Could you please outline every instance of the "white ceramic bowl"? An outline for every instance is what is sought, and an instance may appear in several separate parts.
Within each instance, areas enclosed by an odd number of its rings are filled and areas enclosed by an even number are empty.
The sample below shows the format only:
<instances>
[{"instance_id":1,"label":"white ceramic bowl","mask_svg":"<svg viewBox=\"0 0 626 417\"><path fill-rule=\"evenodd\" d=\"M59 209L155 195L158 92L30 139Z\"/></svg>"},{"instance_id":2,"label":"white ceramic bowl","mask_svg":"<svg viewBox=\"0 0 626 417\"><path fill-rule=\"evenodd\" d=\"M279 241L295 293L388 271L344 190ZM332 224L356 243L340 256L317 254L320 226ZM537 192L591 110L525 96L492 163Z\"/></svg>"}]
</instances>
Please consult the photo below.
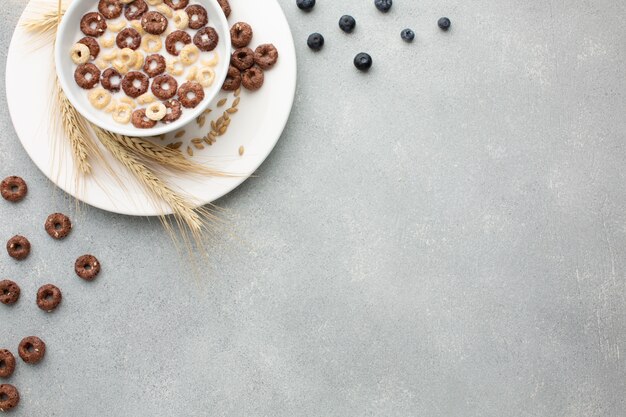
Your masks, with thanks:
<instances>
[{"instance_id":1,"label":"white ceramic bowl","mask_svg":"<svg viewBox=\"0 0 626 417\"><path fill-rule=\"evenodd\" d=\"M231 49L231 44L229 26L225 16L216 0L194 0L190 3L199 4L205 7L208 13L209 21L208 25L214 27L219 36L219 43L215 50L220 60L214 69L216 74L215 79L211 87L205 89L205 98L199 105L192 109L183 109L183 114L178 120L169 124L159 123L152 129L137 129L130 123L125 125L116 123L109 114L95 108L89 103L88 96L89 91L79 87L74 80L75 65L70 56L70 48L85 35L80 31L80 22L83 15L92 11L97 11L98 0L73 0L65 13L58 30L55 47L55 59L56 69L61 86L70 101L79 112L91 122L100 127L119 134L138 137L155 136L177 130L199 116L209 105L219 92L227 74ZM212 56L212 52L201 54L200 60L205 59ZM108 30L99 40L114 35L112 31ZM125 95L122 91L116 94L117 99ZM172 57L163 50L163 54L166 59ZM195 32L188 29L190 33ZM170 25L173 25L170 18Z\"/></svg>"}]
</instances>

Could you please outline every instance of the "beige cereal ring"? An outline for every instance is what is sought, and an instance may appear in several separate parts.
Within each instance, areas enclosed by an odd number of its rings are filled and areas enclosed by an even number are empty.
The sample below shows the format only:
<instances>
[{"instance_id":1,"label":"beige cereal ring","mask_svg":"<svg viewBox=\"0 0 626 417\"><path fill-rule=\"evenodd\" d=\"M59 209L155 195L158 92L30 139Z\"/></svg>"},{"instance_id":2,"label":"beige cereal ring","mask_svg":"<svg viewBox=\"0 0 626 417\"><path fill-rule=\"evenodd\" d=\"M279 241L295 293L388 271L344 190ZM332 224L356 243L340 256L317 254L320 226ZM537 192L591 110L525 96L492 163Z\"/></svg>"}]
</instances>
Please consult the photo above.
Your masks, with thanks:
<instances>
[{"instance_id":1,"label":"beige cereal ring","mask_svg":"<svg viewBox=\"0 0 626 417\"><path fill-rule=\"evenodd\" d=\"M125 96L121 98L120 97L120 102L123 103L127 104L132 108L130 109L134 109L137 107L137 103L132 98Z\"/></svg>"},{"instance_id":2,"label":"beige cereal ring","mask_svg":"<svg viewBox=\"0 0 626 417\"><path fill-rule=\"evenodd\" d=\"M88 62L90 58L90 52L89 48L85 45L81 43L76 43L78 44L73 45L71 49L71 58L74 63L78 65L83 64Z\"/></svg>"},{"instance_id":3,"label":"beige cereal ring","mask_svg":"<svg viewBox=\"0 0 626 417\"><path fill-rule=\"evenodd\" d=\"M192 81L195 79L198 69L196 66L189 68L189 70L186 76L187 81Z\"/></svg>"},{"instance_id":4,"label":"beige cereal ring","mask_svg":"<svg viewBox=\"0 0 626 417\"><path fill-rule=\"evenodd\" d=\"M136 0L119 0L121 3L125 4L129 4L133 2L134 1Z\"/></svg>"},{"instance_id":5,"label":"beige cereal ring","mask_svg":"<svg viewBox=\"0 0 626 417\"><path fill-rule=\"evenodd\" d=\"M160 102L154 102L147 107L146 112L146 117L151 120L155 121L159 121L165 117L167 110L164 104Z\"/></svg>"},{"instance_id":6,"label":"beige cereal ring","mask_svg":"<svg viewBox=\"0 0 626 417\"><path fill-rule=\"evenodd\" d=\"M103 110L110 102L111 100L111 94L107 91L102 88L98 88L91 91L88 95L89 102L97 109Z\"/></svg>"},{"instance_id":7,"label":"beige cereal ring","mask_svg":"<svg viewBox=\"0 0 626 417\"><path fill-rule=\"evenodd\" d=\"M124 75L128 73L130 69L129 69L128 65L124 63L117 59L115 59L112 63L113 68L114 68L122 75Z\"/></svg>"},{"instance_id":8,"label":"beige cereal ring","mask_svg":"<svg viewBox=\"0 0 626 417\"><path fill-rule=\"evenodd\" d=\"M105 113L112 113L116 108L118 104L115 99L112 99L108 106L103 109Z\"/></svg>"},{"instance_id":9,"label":"beige cereal ring","mask_svg":"<svg viewBox=\"0 0 626 417\"><path fill-rule=\"evenodd\" d=\"M126 103L120 103L115 109L112 116L114 120L118 123L122 124L126 124L130 122L132 113L132 107Z\"/></svg>"},{"instance_id":10,"label":"beige cereal ring","mask_svg":"<svg viewBox=\"0 0 626 417\"><path fill-rule=\"evenodd\" d=\"M118 51L117 50L113 50L101 56L104 61L112 61L116 59L118 55Z\"/></svg>"},{"instance_id":11,"label":"beige cereal ring","mask_svg":"<svg viewBox=\"0 0 626 417\"><path fill-rule=\"evenodd\" d=\"M194 64L198 59L200 55L200 52L197 46L193 44L187 44L180 50L179 57L184 66L188 66Z\"/></svg>"},{"instance_id":12,"label":"beige cereal ring","mask_svg":"<svg viewBox=\"0 0 626 417\"><path fill-rule=\"evenodd\" d=\"M109 67L109 65L104 59L100 58L95 61L95 65L101 70L104 70Z\"/></svg>"},{"instance_id":13,"label":"beige cereal ring","mask_svg":"<svg viewBox=\"0 0 626 417\"><path fill-rule=\"evenodd\" d=\"M216 66L219 61L219 56L217 52L215 50L211 59L203 60L202 63L203 65L212 67Z\"/></svg>"},{"instance_id":14,"label":"beige cereal ring","mask_svg":"<svg viewBox=\"0 0 626 417\"><path fill-rule=\"evenodd\" d=\"M145 104L149 104L154 102L156 101L156 97L149 93L144 93L143 95L139 96L136 100L137 103L141 105Z\"/></svg>"},{"instance_id":15,"label":"beige cereal ring","mask_svg":"<svg viewBox=\"0 0 626 417\"><path fill-rule=\"evenodd\" d=\"M125 20L121 20L117 22L108 22L107 24L107 28L113 32L119 32L126 27L126 22Z\"/></svg>"},{"instance_id":16,"label":"beige cereal ring","mask_svg":"<svg viewBox=\"0 0 626 417\"><path fill-rule=\"evenodd\" d=\"M139 20L132 20L130 23L132 27L133 28L141 35L143 36L146 33L141 24L141 21Z\"/></svg>"},{"instance_id":17,"label":"beige cereal ring","mask_svg":"<svg viewBox=\"0 0 626 417\"><path fill-rule=\"evenodd\" d=\"M110 37L102 39L100 42L101 46L105 48L110 48L114 46L115 44L115 37L111 36Z\"/></svg>"},{"instance_id":18,"label":"beige cereal ring","mask_svg":"<svg viewBox=\"0 0 626 417\"><path fill-rule=\"evenodd\" d=\"M124 48L119 51L118 55L118 59L124 64L129 66L129 67L134 65L137 57L134 50L133 50L129 48Z\"/></svg>"},{"instance_id":19,"label":"beige cereal ring","mask_svg":"<svg viewBox=\"0 0 626 417\"><path fill-rule=\"evenodd\" d=\"M206 88L210 87L213 83L215 78L215 73L212 68L208 67L203 67L198 70L195 78L197 82L199 82L202 86L202 87Z\"/></svg>"},{"instance_id":20,"label":"beige cereal ring","mask_svg":"<svg viewBox=\"0 0 626 417\"><path fill-rule=\"evenodd\" d=\"M179 76L183 74L184 72L184 67L180 59L175 58L177 59L171 59L167 61L167 70L170 75L175 76Z\"/></svg>"},{"instance_id":21,"label":"beige cereal ring","mask_svg":"<svg viewBox=\"0 0 626 417\"><path fill-rule=\"evenodd\" d=\"M135 61L133 66L132 64L132 69L139 69L143 67L145 58L143 54L139 51L135 51Z\"/></svg>"},{"instance_id":22,"label":"beige cereal ring","mask_svg":"<svg viewBox=\"0 0 626 417\"><path fill-rule=\"evenodd\" d=\"M163 3L163 0L146 0L147 3L152 6L157 6Z\"/></svg>"},{"instance_id":23,"label":"beige cereal ring","mask_svg":"<svg viewBox=\"0 0 626 417\"><path fill-rule=\"evenodd\" d=\"M173 22L175 27L180 30L184 30L188 28L189 22L189 17L185 10L177 10L174 14L173 18Z\"/></svg>"},{"instance_id":24,"label":"beige cereal ring","mask_svg":"<svg viewBox=\"0 0 626 417\"><path fill-rule=\"evenodd\" d=\"M159 52L162 48L162 41L160 36L149 34L142 37L141 45L145 52L152 53Z\"/></svg>"},{"instance_id":25,"label":"beige cereal ring","mask_svg":"<svg viewBox=\"0 0 626 417\"><path fill-rule=\"evenodd\" d=\"M156 6L156 10L164 15L169 18L172 18L173 16L173 10L168 6L164 4L161 4Z\"/></svg>"}]
</instances>

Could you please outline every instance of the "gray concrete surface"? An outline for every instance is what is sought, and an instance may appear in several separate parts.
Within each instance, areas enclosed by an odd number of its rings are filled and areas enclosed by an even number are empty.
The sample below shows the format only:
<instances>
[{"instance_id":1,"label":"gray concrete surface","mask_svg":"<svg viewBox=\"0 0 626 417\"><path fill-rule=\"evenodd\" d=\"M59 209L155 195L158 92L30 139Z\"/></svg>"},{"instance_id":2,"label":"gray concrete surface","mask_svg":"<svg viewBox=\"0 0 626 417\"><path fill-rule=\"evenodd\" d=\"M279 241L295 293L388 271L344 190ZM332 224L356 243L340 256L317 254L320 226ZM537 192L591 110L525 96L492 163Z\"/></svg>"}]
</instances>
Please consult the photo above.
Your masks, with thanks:
<instances>
[{"instance_id":1,"label":"gray concrete surface","mask_svg":"<svg viewBox=\"0 0 626 417\"><path fill-rule=\"evenodd\" d=\"M278 147L254 178L218 203L229 210L230 229L213 245L201 279L192 278L157 221L114 215L84 207L77 213L71 200L53 187L29 160L18 141L6 111L0 113L0 176L18 174L27 178L32 192L19 206L0 202L0 237L21 233L30 237L35 248L30 259L19 264L2 255L0 272L20 282L24 295L17 307L0 309L0 346L15 350L21 337L36 333L48 342L48 356L38 367L21 364L9 382L18 386L24 399L15 416L338 416L517 416L626 417L626 210L626 98L625 2L612 0L396 1L392 13L380 15L369 2L321 1L308 16L296 9L293 0L280 0L292 25L298 49L300 79L293 114ZM41 229L47 213L69 211L77 226L68 241L52 242ZM53 315L42 314L33 303L37 287L46 282L57 283L66 294L62 308ZM88 285L73 277L72 261L85 251L99 255L105 270L98 280ZM4 72L7 46L25 0L10 0L1 12L0 67ZM362 50L371 52L376 64L369 74L359 74L352 66L352 56ZM305 48L306 36L314 30L326 34L326 48L316 55ZM359 24L355 34L345 37L336 26L343 13L353 13ZM414 27L418 38L412 46L399 41L400 29ZM453 31L441 34L435 23L442 14L453 19ZM6 107L3 82L0 109Z\"/></svg>"}]
</instances>

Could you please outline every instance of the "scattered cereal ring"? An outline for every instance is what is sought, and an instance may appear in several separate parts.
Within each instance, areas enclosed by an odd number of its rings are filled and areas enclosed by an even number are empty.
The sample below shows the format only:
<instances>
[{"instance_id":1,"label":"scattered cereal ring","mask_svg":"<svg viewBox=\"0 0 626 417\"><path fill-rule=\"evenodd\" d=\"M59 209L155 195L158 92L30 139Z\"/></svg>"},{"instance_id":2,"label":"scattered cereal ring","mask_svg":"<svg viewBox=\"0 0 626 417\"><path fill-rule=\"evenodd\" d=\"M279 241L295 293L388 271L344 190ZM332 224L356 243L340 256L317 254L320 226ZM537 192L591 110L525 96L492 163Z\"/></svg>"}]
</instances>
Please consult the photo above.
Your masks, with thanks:
<instances>
[{"instance_id":1,"label":"scattered cereal ring","mask_svg":"<svg viewBox=\"0 0 626 417\"><path fill-rule=\"evenodd\" d=\"M194 78L195 80L198 69L196 66L190 68L186 76L187 81L194 81Z\"/></svg>"},{"instance_id":2,"label":"scattered cereal ring","mask_svg":"<svg viewBox=\"0 0 626 417\"><path fill-rule=\"evenodd\" d=\"M126 124L130 122L132 113L132 107L126 103L121 103L116 106L113 112L112 118L118 123L122 124Z\"/></svg>"},{"instance_id":3,"label":"scattered cereal ring","mask_svg":"<svg viewBox=\"0 0 626 417\"><path fill-rule=\"evenodd\" d=\"M133 29L134 28L139 33L142 35L146 34L139 20L134 20L130 22L130 23Z\"/></svg>"},{"instance_id":4,"label":"scattered cereal ring","mask_svg":"<svg viewBox=\"0 0 626 417\"><path fill-rule=\"evenodd\" d=\"M41 361L45 354L46 350L46 346L44 342L39 338L34 336L23 338L18 347L18 352L23 361L29 364L35 364Z\"/></svg>"},{"instance_id":5,"label":"scattered cereal ring","mask_svg":"<svg viewBox=\"0 0 626 417\"><path fill-rule=\"evenodd\" d=\"M91 91L88 95L89 102L97 109L101 110L105 108L109 104L111 100L111 94L103 88L99 88Z\"/></svg>"},{"instance_id":6,"label":"scattered cereal ring","mask_svg":"<svg viewBox=\"0 0 626 417\"><path fill-rule=\"evenodd\" d=\"M156 101L156 97L149 93L145 93L137 98L136 100L138 104L148 104L153 102Z\"/></svg>"},{"instance_id":7,"label":"scattered cereal ring","mask_svg":"<svg viewBox=\"0 0 626 417\"><path fill-rule=\"evenodd\" d=\"M14 282L10 280L4 280L0 282L0 303L7 305L11 305L17 302L19 298L21 291L19 286ZM3 370L0 366L0 372ZM2 359L0 356L0 360ZM2 377L1 373L0 377Z\"/></svg>"},{"instance_id":8,"label":"scattered cereal ring","mask_svg":"<svg viewBox=\"0 0 626 417\"><path fill-rule=\"evenodd\" d=\"M167 29L168 23L168 19L162 14L158 12L154 11L149 11L143 15L141 19L141 23L143 28L147 33L155 35L159 35L163 33Z\"/></svg>"},{"instance_id":9,"label":"scattered cereal ring","mask_svg":"<svg viewBox=\"0 0 626 417\"><path fill-rule=\"evenodd\" d=\"M76 43L71 49L71 58L74 63L78 65L83 64L89 61L90 57L90 52L89 48L85 45L80 43Z\"/></svg>"},{"instance_id":10,"label":"scattered cereal ring","mask_svg":"<svg viewBox=\"0 0 626 417\"><path fill-rule=\"evenodd\" d=\"M186 45L190 44L192 40L189 34L181 30L178 30L173 32L167 36L165 41L165 45L167 52L174 56L178 56L181 48Z\"/></svg>"},{"instance_id":11,"label":"scattered cereal ring","mask_svg":"<svg viewBox=\"0 0 626 417\"><path fill-rule=\"evenodd\" d=\"M211 51L215 49L219 41L219 36L213 27L204 27L198 31L195 35L193 39L194 44L202 51Z\"/></svg>"},{"instance_id":12,"label":"scattered cereal ring","mask_svg":"<svg viewBox=\"0 0 626 417\"><path fill-rule=\"evenodd\" d=\"M182 105L186 108L195 108L204 98L204 89L199 83L195 82L187 82L182 84L178 90L178 99Z\"/></svg>"},{"instance_id":13,"label":"scattered cereal ring","mask_svg":"<svg viewBox=\"0 0 626 417\"><path fill-rule=\"evenodd\" d=\"M163 14L169 18L172 18L173 16L173 11L171 8L164 4L161 4L156 6L156 10Z\"/></svg>"},{"instance_id":14,"label":"scattered cereal ring","mask_svg":"<svg viewBox=\"0 0 626 417\"><path fill-rule=\"evenodd\" d=\"M231 12L231 8L228 0L217 0L224 13L227 18L230 16Z\"/></svg>"},{"instance_id":15,"label":"scattered cereal ring","mask_svg":"<svg viewBox=\"0 0 626 417\"><path fill-rule=\"evenodd\" d=\"M140 34L136 30L132 28L126 28L117 34L116 41L115 41L117 45L120 49L127 48L134 50L138 49L142 43L142 38Z\"/></svg>"},{"instance_id":16,"label":"scattered cereal ring","mask_svg":"<svg viewBox=\"0 0 626 417\"><path fill-rule=\"evenodd\" d=\"M135 98L143 94L148 90L149 84L149 80L147 76L141 72L136 71L132 71L125 75L122 81L122 88L125 93L130 97Z\"/></svg>"},{"instance_id":17,"label":"scattered cereal ring","mask_svg":"<svg viewBox=\"0 0 626 417\"><path fill-rule=\"evenodd\" d=\"M188 44L182 48L179 54L182 64L188 66L194 64L198 60L200 53L199 49L194 44Z\"/></svg>"},{"instance_id":18,"label":"scattered cereal ring","mask_svg":"<svg viewBox=\"0 0 626 417\"><path fill-rule=\"evenodd\" d=\"M219 56L216 50L213 52L213 56L212 58L207 60L203 60L202 63L205 66L209 66L213 67L216 66L219 61Z\"/></svg>"},{"instance_id":19,"label":"scattered cereal ring","mask_svg":"<svg viewBox=\"0 0 626 417\"><path fill-rule=\"evenodd\" d=\"M215 73L213 69L209 67L201 67L198 71L195 78L204 88L208 88L213 84L215 77Z\"/></svg>"},{"instance_id":20,"label":"scattered cereal ring","mask_svg":"<svg viewBox=\"0 0 626 417\"><path fill-rule=\"evenodd\" d=\"M134 127L141 129L151 128L155 126L157 122L149 119L146 116L146 109L137 109L132 114L131 121Z\"/></svg>"},{"instance_id":21,"label":"scattered cereal ring","mask_svg":"<svg viewBox=\"0 0 626 417\"><path fill-rule=\"evenodd\" d=\"M230 30L231 38L231 42L234 48L239 48L246 47L250 42L253 36L253 32L251 26L244 22L238 22L233 25Z\"/></svg>"},{"instance_id":22,"label":"scattered cereal ring","mask_svg":"<svg viewBox=\"0 0 626 417\"><path fill-rule=\"evenodd\" d=\"M80 40L77 42L85 45L89 48L91 57L92 59L96 59L98 56L100 52L100 47L98 42L95 38L89 37L85 37Z\"/></svg>"},{"instance_id":23,"label":"scattered cereal ring","mask_svg":"<svg viewBox=\"0 0 626 417\"><path fill-rule=\"evenodd\" d=\"M244 71L242 75L242 85L247 89L251 91L255 91L262 87L264 80L264 72L259 66L255 65L254 66Z\"/></svg>"},{"instance_id":24,"label":"scattered cereal ring","mask_svg":"<svg viewBox=\"0 0 626 417\"><path fill-rule=\"evenodd\" d=\"M175 76L179 76L183 74L184 72L184 67L182 63L179 59L169 59L167 63L167 71L171 74Z\"/></svg>"},{"instance_id":25,"label":"scattered cereal ring","mask_svg":"<svg viewBox=\"0 0 626 417\"><path fill-rule=\"evenodd\" d=\"M241 72L235 67L231 65L228 70L226 78L221 88L226 91L233 91L237 90L240 86L242 81Z\"/></svg>"},{"instance_id":26,"label":"scattered cereal ring","mask_svg":"<svg viewBox=\"0 0 626 417\"><path fill-rule=\"evenodd\" d=\"M10 176L2 180L0 184L0 193L5 200L12 202L19 202L27 195L28 189L26 182L20 177L16 176Z\"/></svg>"},{"instance_id":27,"label":"scattered cereal ring","mask_svg":"<svg viewBox=\"0 0 626 417\"><path fill-rule=\"evenodd\" d=\"M160 121L167 124L177 120L181 117L182 113L182 109L181 105L179 101L174 99L172 99L164 102L164 106L166 107L166 115Z\"/></svg>"},{"instance_id":28,"label":"scattered cereal ring","mask_svg":"<svg viewBox=\"0 0 626 417\"><path fill-rule=\"evenodd\" d=\"M262 44L257 47L254 54L254 62L260 67L265 70L270 68L274 66L278 59L279 54L276 48L273 44Z\"/></svg>"},{"instance_id":29,"label":"scattered cereal ring","mask_svg":"<svg viewBox=\"0 0 626 417\"><path fill-rule=\"evenodd\" d=\"M196 4L188 7L185 10L188 16L189 23L188 24L190 29L200 29L208 23L208 15L206 9L200 5Z\"/></svg>"},{"instance_id":30,"label":"scattered cereal ring","mask_svg":"<svg viewBox=\"0 0 626 417\"><path fill-rule=\"evenodd\" d=\"M152 82L151 89L152 93L157 97L162 100L166 100L171 98L175 96L178 88L178 84L175 78L168 74L164 74L158 76L154 78Z\"/></svg>"},{"instance_id":31,"label":"scattered cereal ring","mask_svg":"<svg viewBox=\"0 0 626 417\"><path fill-rule=\"evenodd\" d=\"M20 396L18 391L13 385L7 384L2 384L0 387L0 410L4 411L8 411L14 408L19 404L20 400Z\"/></svg>"},{"instance_id":32,"label":"scattered cereal ring","mask_svg":"<svg viewBox=\"0 0 626 417\"><path fill-rule=\"evenodd\" d=\"M72 229L72 224L70 219L65 215L61 213L53 213L47 217L44 227L49 236L53 238L58 240L63 239L68 236Z\"/></svg>"},{"instance_id":33,"label":"scattered cereal ring","mask_svg":"<svg viewBox=\"0 0 626 417\"><path fill-rule=\"evenodd\" d=\"M240 48L234 51L232 55L230 60L230 64L234 66L241 71L243 71L253 66L254 64L254 51L247 47L243 47L245 48Z\"/></svg>"},{"instance_id":34,"label":"scattered cereal ring","mask_svg":"<svg viewBox=\"0 0 626 417\"><path fill-rule=\"evenodd\" d=\"M120 16L122 12L123 8L122 4L117 0L100 0L98 6L98 11L107 19L114 19Z\"/></svg>"},{"instance_id":35,"label":"scattered cereal ring","mask_svg":"<svg viewBox=\"0 0 626 417\"><path fill-rule=\"evenodd\" d=\"M75 265L75 272L79 277L88 281L92 281L99 273L101 269L101 266L98 260L95 256L87 254L80 257L76 260Z\"/></svg>"},{"instance_id":36,"label":"scattered cereal ring","mask_svg":"<svg viewBox=\"0 0 626 417\"><path fill-rule=\"evenodd\" d=\"M146 57L143 67L143 70L148 76L152 78L163 73L166 68L166 63L165 59L162 55L158 54L153 54Z\"/></svg>"},{"instance_id":37,"label":"scattered cereal ring","mask_svg":"<svg viewBox=\"0 0 626 417\"><path fill-rule=\"evenodd\" d=\"M185 11L183 10L179 10L174 13L173 17L173 21L174 25L177 29L182 30L186 29L189 25L189 17Z\"/></svg>"},{"instance_id":38,"label":"scattered cereal ring","mask_svg":"<svg viewBox=\"0 0 626 417\"><path fill-rule=\"evenodd\" d=\"M109 22L108 25L108 29L112 31L113 32L118 32L122 30L122 29L126 27L126 21L124 20L119 20L121 21L113 22Z\"/></svg>"},{"instance_id":39,"label":"scattered cereal ring","mask_svg":"<svg viewBox=\"0 0 626 417\"><path fill-rule=\"evenodd\" d=\"M36 299L37 304L40 309L47 312L51 312L56 309L62 300L62 294L58 287L51 284L46 284L39 288Z\"/></svg>"},{"instance_id":40,"label":"scattered cereal ring","mask_svg":"<svg viewBox=\"0 0 626 417\"><path fill-rule=\"evenodd\" d=\"M151 53L155 53L160 51L162 47L161 36L149 34L144 36L141 43L142 47L146 52Z\"/></svg>"},{"instance_id":41,"label":"scattered cereal ring","mask_svg":"<svg viewBox=\"0 0 626 417\"><path fill-rule=\"evenodd\" d=\"M120 102L127 104L133 109L137 107L137 103L132 98L128 97L121 97L120 100Z\"/></svg>"},{"instance_id":42,"label":"scattered cereal ring","mask_svg":"<svg viewBox=\"0 0 626 417\"><path fill-rule=\"evenodd\" d=\"M164 3L174 10L183 9L188 5L188 0L164 0Z\"/></svg>"},{"instance_id":43,"label":"scattered cereal ring","mask_svg":"<svg viewBox=\"0 0 626 417\"><path fill-rule=\"evenodd\" d=\"M163 0L146 0L149 5L153 6L157 6L163 3Z\"/></svg>"},{"instance_id":44,"label":"scattered cereal ring","mask_svg":"<svg viewBox=\"0 0 626 417\"><path fill-rule=\"evenodd\" d=\"M147 107L146 112L146 117L151 120L156 121L160 121L165 117L167 110L164 104L160 102L154 102Z\"/></svg>"},{"instance_id":45,"label":"scattered cereal ring","mask_svg":"<svg viewBox=\"0 0 626 417\"><path fill-rule=\"evenodd\" d=\"M100 70L95 65L90 63L85 63L87 64L82 64L77 67L74 74L74 78L76 82L81 88L86 89L91 89L99 83L100 77Z\"/></svg>"},{"instance_id":46,"label":"scattered cereal ring","mask_svg":"<svg viewBox=\"0 0 626 417\"><path fill-rule=\"evenodd\" d=\"M0 378L7 378L11 376L14 372L16 364L15 358L13 354L9 350L5 349L0 349Z\"/></svg>"},{"instance_id":47,"label":"scattered cereal ring","mask_svg":"<svg viewBox=\"0 0 626 417\"><path fill-rule=\"evenodd\" d=\"M81 18L80 27L81 31L86 35L96 37L102 36L108 27L104 18L100 13L95 12L91 12L86 14Z\"/></svg>"},{"instance_id":48,"label":"scattered cereal ring","mask_svg":"<svg viewBox=\"0 0 626 417\"><path fill-rule=\"evenodd\" d=\"M142 68L144 64L144 56L139 50L135 51L135 58L134 63L131 68L137 70Z\"/></svg>"},{"instance_id":49,"label":"scattered cereal ring","mask_svg":"<svg viewBox=\"0 0 626 417\"><path fill-rule=\"evenodd\" d=\"M136 0L131 3L125 6L124 14L127 20L137 20L141 18L144 13L148 11L148 7L144 0Z\"/></svg>"}]
</instances>

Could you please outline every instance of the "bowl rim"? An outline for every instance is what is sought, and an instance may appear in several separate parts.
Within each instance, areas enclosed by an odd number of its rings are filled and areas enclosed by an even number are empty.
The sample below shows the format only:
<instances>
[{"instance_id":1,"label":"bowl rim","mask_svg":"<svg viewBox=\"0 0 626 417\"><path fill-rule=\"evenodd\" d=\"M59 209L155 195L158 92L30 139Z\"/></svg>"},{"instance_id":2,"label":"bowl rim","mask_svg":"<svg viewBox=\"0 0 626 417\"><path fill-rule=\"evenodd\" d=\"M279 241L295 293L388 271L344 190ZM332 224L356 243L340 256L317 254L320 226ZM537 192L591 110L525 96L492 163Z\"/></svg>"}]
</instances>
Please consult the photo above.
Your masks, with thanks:
<instances>
[{"instance_id":1,"label":"bowl rim","mask_svg":"<svg viewBox=\"0 0 626 417\"><path fill-rule=\"evenodd\" d=\"M103 129L122 135L132 137L149 137L163 135L179 129L191 122L207 109L214 100L220 94L221 88L215 89L215 93L193 109L187 109L186 115L169 124L159 124L155 127L148 129L139 129L129 124L123 125L113 122L104 124L101 119L94 117L91 112L85 110L83 104L78 101L73 91L83 91L87 93L91 90L73 89L69 84L69 79L74 77L64 73L61 69L61 62L67 54L60 45L62 44L61 40L67 35L69 24L68 16L72 16L80 5L84 4L83 0L71 1L63 16L56 34L54 49L55 71L61 87L70 102L82 116L95 125ZM199 3L213 3L213 7L219 11L216 18L221 21L221 25L224 29L223 33L218 33L221 42L225 42L229 53L227 57L221 57L218 66L220 74L216 74L215 83L221 86L225 80L227 75L231 48L230 25L217 0L194 0ZM97 0L91 0L97 6Z\"/></svg>"}]
</instances>

